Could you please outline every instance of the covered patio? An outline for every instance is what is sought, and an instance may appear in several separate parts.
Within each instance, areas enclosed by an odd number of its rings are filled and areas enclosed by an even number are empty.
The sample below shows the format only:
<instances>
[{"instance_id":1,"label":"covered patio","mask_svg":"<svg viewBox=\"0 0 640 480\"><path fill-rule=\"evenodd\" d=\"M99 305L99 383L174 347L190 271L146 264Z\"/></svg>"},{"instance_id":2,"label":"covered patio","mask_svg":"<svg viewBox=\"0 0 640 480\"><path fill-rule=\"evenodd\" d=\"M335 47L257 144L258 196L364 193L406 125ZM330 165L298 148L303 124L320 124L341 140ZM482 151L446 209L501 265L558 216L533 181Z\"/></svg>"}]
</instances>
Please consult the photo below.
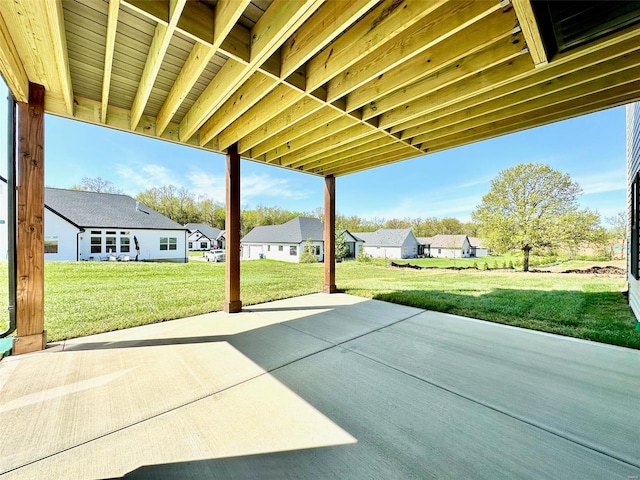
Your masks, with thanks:
<instances>
[{"instance_id":1,"label":"covered patio","mask_svg":"<svg viewBox=\"0 0 640 480\"><path fill-rule=\"evenodd\" d=\"M418 156L428 163L431 153L631 102L640 98L640 9L637 2L494 0L371 0L352 2L337 0L15 0L3 2L0 14L0 71L11 91L9 191L17 191L16 204L8 209L18 215L8 223L16 228L17 248L9 251L14 292L10 310L16 335L13 351L18 354L46 348L43 303L44 113L53 114L227 155L226 196L227 263L225 312L242 311L240 284L240 157L325 178L324 293L335 293L335 178Z\"/></svg>"},{"instance_id":2,"label":"covered patio","mask_svg":"<svg viewBox=\"0 0 640 480\"><path fill-rule=\"evenodd\" d=\"M0 365L0 417L3 445L0 455L0 477L10 479L59 478L104 479L108 478L331 479L418 479L435 478L514 479L634 478L640 476L638 441L640 418L637 414L640 352L341 294L321 293L248 307L233 315L221 312L60 342L42 352L5 358Z\"/></svg>"}]
</instances>

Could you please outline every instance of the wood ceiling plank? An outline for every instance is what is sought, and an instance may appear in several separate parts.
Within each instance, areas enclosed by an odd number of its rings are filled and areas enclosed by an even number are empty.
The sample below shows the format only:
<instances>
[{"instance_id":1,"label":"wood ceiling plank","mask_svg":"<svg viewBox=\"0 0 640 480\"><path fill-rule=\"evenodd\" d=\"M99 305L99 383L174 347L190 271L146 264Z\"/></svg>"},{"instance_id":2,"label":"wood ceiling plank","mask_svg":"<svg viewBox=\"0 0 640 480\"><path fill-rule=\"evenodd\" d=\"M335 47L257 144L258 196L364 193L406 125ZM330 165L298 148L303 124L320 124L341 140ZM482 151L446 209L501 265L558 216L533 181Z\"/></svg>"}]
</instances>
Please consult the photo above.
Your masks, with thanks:
<instances>
[{"instance_id":1,"label":"wood ceiling plank","mask_svg":"<svg viewBox=\"0 0 640 480\"><path fill-rule=\"evenodd\" d=\"M448 42L448 48L457 47L462 52L469 49L468 44L477 44L491 38L494 31L499 30L501 34L512 29L511 25L505 28L505 15L514 16L509 11L504 14L499 2L479 2L472 0L461 0L446 3L404 31L401 38L394 38L385 43L379 50L366 56L329 81L327 89L329 102L353 92L355 94L360 93L357 89L374 79L393 78L395 84L413 83L415 72L429 65L430 50L472 25L485 24L481 20L497 11L496 18L474 36L482 39L468 39L466 33L455 41ZM409 64L414 65L399 73L400 66ZM363 96L369 96L371 92L365 88ZM367 104L366 100L359 105ZM413 58L418 61L410 62ZM417 62L418 70L414 67Z\"/></svg>"},{"instance_id":2,"label":"wood ceiling plank","mask_svg":"<svg viewBox=\"0 0 640 480\"><path fill-rule=\"evenodd\" d=\"M532 8L530 0L511 0L520 25L523 31L527 45L535 66L544 65L548 63L547 53L546 53L539 28Z\"/></svg>"},{"instance_id":3,"label":"wood ceiling plank","mask_svg":"<svg viewBox=\"0 0 640 480\"><path fill-rule=\"evenodd\" d=\"M120 0L111 0L109 4L105 50L101 102L101 122L106 124L108 109L112 70L113 63L113 59L116 37L116 32L118 20L118 15L120 4Z\"/></svg>"},{"instance_id":4,"label":"wood ceiling plank","mask_svg":"<svg viewBox=\"0 0 640 480\"><path fill-rule=\"evenodd\" d=\"M172 38L186 2L186 0L173 0L170 3L170 19L168 25L158 24L148 53L147 58L138 89L131 108L131 129L135 130L147 104L152 89Z\"/></svg>"},{"instance_id":5,"label":"wood ceiling plank","mask_svg":"<svg viewBox=\"0 0 640 480\"><path fill-rule=\"evenodd\" d=\"M21 59L5 21L3 16L3 12L0 12L0 72L7 83L9 89L16 101L25 103L28 99L28 88L29 80Z\"/></svg>"},{"instance_id":6,"label":"wood ceiling plank","mask_svg":"<svg viewBox=\"0 0 640 480\"><path fill-rule=\"evenodd\" d=\"M318 169L313 172L319 175L330 175L341 176L384 165L388 165L397 161L406 160L422 154L411 150L404 147L405 148L395 150L391 152L386 151L374 156L366 155L356 159L354 158L342 165L338 165L324 169Z\"/></svg>"},{"instance_id":7,"label":"wood ceiling plank","mask_svg":"<svg viewBox=\"0 0 640 480\"><path fill-rule=\"evenodd\" d=\"M307 0L299 2L290 2L286 0L275 0L252 29L251 62L247 65L243 65L236 61L229 60L214 79L185 116L181 123L181 138L188 139L203 125L219 106L223 104L237 88L244 84L257 69L274 53L293 31L308 19L321 4L320 0ZM229 62L233 62L233 76L229 78L219 78L221 74ZM231 82L226 85L219 85L220 81Z\"/></svg>"},{"instance_id":8,"label":"wood ceiling plank","mask_svg":"<svg viewBox=\"0 0 640 480\"><path fill-rule=\"evenodd\" d=\"M158 114L157 130L162 133L173 117L180 106L191 90L202 73L216 53L218 48L231 31L245 9L250 0L221 0L217 3L213 25L214 38L212 45L208 46L200 43L196 43L189 55Z\"/></svg>"},{"instance_id":9,"label":"wood ceiling plank","mask_svg":"<svg viewBox=\"0 0 640 480\"><path fill-rule=\"evenodd\" d=\"M334 42L311 59L307 64L307 91L312 91L319 87L342 72L347 68L370 53L432 12L445 3L444 0L440 0L428 2L403 2L395 0L386 0L365 17L355 24Z\"/></svg>"}]
</instances>

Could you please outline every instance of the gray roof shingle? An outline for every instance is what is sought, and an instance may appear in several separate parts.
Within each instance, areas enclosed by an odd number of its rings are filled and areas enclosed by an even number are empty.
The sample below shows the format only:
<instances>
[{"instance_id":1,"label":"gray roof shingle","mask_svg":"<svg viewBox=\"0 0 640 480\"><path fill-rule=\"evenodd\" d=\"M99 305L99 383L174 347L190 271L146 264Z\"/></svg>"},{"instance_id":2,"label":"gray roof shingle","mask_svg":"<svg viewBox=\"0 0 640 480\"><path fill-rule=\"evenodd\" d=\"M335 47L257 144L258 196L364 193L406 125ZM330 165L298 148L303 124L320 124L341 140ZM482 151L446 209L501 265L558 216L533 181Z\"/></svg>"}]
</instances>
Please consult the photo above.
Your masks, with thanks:
<instances>
[{"instance_id":1,"label":"gray roof shingle","mask_svg":"<svg viewBox=\"0 0 640 480\"><path fill-rule=\"evenodd\" d=\"M53 188L45 188L45 206L50 210L66 219L79 227L146 229L179 230L186 230L183 226L145 205L126 195L101 193Z\"/></svg>"},{"instance_id":2,"label":"gray roof shingle","mask_svg":"<svg viewBox=\"0 0 640 480\"><path fill-rule=\"evenodd\" d=\"M353 235L364 241L367 246L399 246L403 245L408 236L412 233L412 229L408 228L406 229L380 229L374 232L362 232L354 233Z\"/></svg>"},{"instance_id":3,"label":"gray roof shingle","mask_svg":"<svg viewBox=\"0 0 640 480\"><path fill-rule=\"evenodd\" d=\"M211 240L216 240L220 234L221 230L215 227L202 223L187 223L184 227L192 233L196 231L199 231L205 236Z\"/></svg>"},{"instance_id":4,"label":"gray roof shingle","mask_svg":"<svg viewBox=\"0 0 640 480\"><path fill-rule=\"evenodd\" d=\"M316 218L304 217L297 217L285 223L280 225L259 226L252 229L246 236L241 239L241 243L293 243L298 244L303 242L310 238L313 241L323 241L324 237L324 225L322 221Z\"/></svg>"}]
</instances>

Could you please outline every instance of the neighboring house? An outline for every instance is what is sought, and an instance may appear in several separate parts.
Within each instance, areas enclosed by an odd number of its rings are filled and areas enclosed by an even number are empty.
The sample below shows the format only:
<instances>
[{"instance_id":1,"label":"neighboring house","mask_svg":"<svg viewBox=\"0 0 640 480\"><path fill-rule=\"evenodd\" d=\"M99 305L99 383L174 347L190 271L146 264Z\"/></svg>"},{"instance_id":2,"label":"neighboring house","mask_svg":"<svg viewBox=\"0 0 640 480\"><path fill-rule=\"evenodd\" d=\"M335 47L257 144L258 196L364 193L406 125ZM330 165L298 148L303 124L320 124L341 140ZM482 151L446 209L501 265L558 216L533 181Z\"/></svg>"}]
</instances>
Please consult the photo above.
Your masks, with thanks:
<instances>
[{"instance_id":1,"label":"neighboring house","mask_svg":"<svg viewBox=\"0 0 640 480\"><path fill-rule=\"evenodd\" d=\"M223 248L225 247L219 244L219 237L222 232L221 230L203 223L188 223L184 226L189 232L187 239L187 246L189 251L199 251Z\"/></svg>"},{"instance_id":2,"label":"neighboring house","mask_svg":"<svg viewBox=\"0 0 640 480\"><path fill-rule=\"evenodd\" d=\"M308 238L311 240L316 255L319 261L324 261L324 225L322 221L316 218L298 217L280 225L258 226L251 230L246 236L241 239L241 245L242 259L256 259L263 258L293 262L299 262Z\"/></svg>"},{"instance_id":3,"label":"neighboring house","mask_svg":"<svg viewBox=\"0 0 640 480\"><path fill-rule=\"evenodd\" d=\"M419 244L411 229L380 229L374 232L359 232L352 234L363 242L362 249L363 253L372 257L381 258L399 259L414 258L418 257L418 248Z\"/></svg>"},{"instance_id":4,"label":"neighboring house","mask_svg":"<svg viewBox=\"0 0 640 480\"><path fill-rule=\"evenodd\" d=\"M363 240L351 233L345 229L342 233L344 236L345 243L347 247L347 253L345 258L357 258L360 253L363 244Z\"/></svg>"},{"instance_id":5,"label":"neighboring house","mask_svg":"<svg viewBox=\"0 0 640 480\"><path fill-rule=\"evenodd\" d=\"M485 245L486 240L476 237L468 237L471 247L471 257L482 257L490 255L490 249Z\"/></svg>"},{"instance_id":6,"label":"neighboring house","mask_svg":"<svg viewBox=\"0 0 640 480\"><path fill-rule=\"evenodd\" d=\"M118 257L122 259L153 261L187 262L188 258L186 246L186 230L180 225L127 195L110 194L52 188L45 188L44 245L44 260L79 260L94 261L114 259ZM2 188L1 192L3 198L0 202L6 205L6 180L0 177ZM7 237L6 222L0 224L4 231L2 236ZM3 244L2 257L6 258L6 244Z\"/></svg>"},{"instance_id":7,"label":"neighboring house","mask_svg":"<svg viewBox=\"0 0 640 480\"><path fill-rule=\"evenodd\" d=\"M469 237L465 235L453 235L439 234L432 237L422 237L418 238L419 242L424 246L424 255L436 258L464 258L486 256L489 254L489 249L482 245L482 239L474 237Z\"/></svg>"},{"instance_id":8,"label":"neighboring house","mask_svg":"<svg viewBox=\"0 0 640 480\"><path fill-rule=\"evenodd\" d=\"M629 304L636 318L640 318L640 101L626 106L626 139L627 173L628 221L628 249L627 262L628 296ZM640 320L636 325L636 330L640 331Z\"/></svg>"}]
</instances>

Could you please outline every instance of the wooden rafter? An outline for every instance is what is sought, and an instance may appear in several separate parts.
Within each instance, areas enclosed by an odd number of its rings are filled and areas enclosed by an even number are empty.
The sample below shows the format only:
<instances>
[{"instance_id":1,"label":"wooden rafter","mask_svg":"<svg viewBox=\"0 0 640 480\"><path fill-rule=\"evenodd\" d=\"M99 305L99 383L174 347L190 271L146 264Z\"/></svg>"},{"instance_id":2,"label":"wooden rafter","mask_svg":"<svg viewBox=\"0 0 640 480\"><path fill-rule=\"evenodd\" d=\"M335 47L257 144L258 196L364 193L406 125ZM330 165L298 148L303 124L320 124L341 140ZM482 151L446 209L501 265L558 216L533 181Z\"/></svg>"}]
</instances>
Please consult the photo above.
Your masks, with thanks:
<instances>
[{"instance_id":1,"label":"wooden rafter","mask_svg":"<svg viewBox=\"0 0 640 480\"><path fill-rule=\"evenodd\" d=\"M16 100L20 102L26 102L28 98L28 88L29 80L18 51L10 34L1 12L0 13L0 72L7 83Z\"/></svg>"},{"instance_id":2,"label":"wooden rafter","mask_svg":"<svg viewBox=\"0 0 640 480\"><path fill-rule=\"evenodd\" d=\"M547 54L545 50L541 34L531 4L531 0L512 0L513 5L520 25L524 34L529 51L533 61L536 66L544 65L548 63Z\"/></svg>"},{"instance_id":3,"label":"wooden rafter","mask_svg":"<svg viewBox=\"0 0 640 480\"><path fill-rule=\"evenodd\" d=\"M120 4L120 0L111 0L109 4L107 27L107 32L105 42L105 55L103 75L101 109L101 122L106 124L107 118L108 104L112 70L117 27Z\"/></svg>"}]
</instances>

